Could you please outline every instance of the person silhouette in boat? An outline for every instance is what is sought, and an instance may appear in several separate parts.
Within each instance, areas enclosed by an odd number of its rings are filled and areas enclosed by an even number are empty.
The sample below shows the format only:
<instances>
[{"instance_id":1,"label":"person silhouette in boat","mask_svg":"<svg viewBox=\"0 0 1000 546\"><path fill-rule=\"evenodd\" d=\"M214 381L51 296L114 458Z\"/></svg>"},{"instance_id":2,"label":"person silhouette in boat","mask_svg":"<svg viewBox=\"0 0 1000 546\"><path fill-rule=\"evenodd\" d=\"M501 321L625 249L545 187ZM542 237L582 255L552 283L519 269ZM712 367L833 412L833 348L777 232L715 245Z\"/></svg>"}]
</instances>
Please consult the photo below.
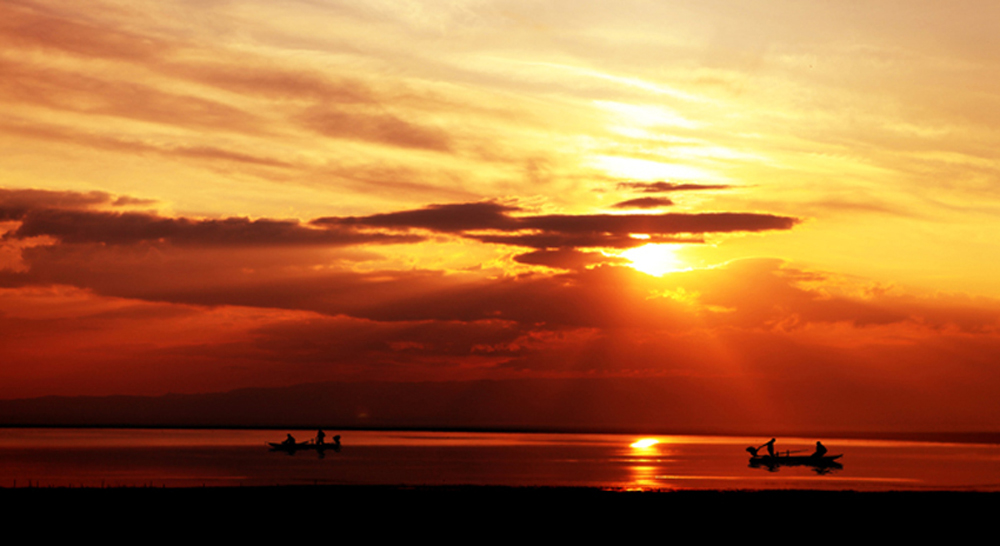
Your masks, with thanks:
<instances>
[{"instance_id":1,"label":"person silhouette in boat","mask_svg":"<svg viewBox=\"0 0 1000 546\"><path fill-rule=\"evenodd\" d=\"M295 446L296 442L295 438L289 433L290 434L286 434L286 438L282 443L283 445L288 446Z\"/></svg>"},{"instance_id":2,"label":"person silhouette in boat","mask_svg":"<svg viewBox=\"0 0 1000 546\"><path fill-rule=\"evenodd\" d=\"M324 445L325 443L325 439L326 435L322 429L319 429L316 436L315 443L318 445Z\"/></svg>"},{"instance_id":3,"label":"person silhouette in boat","mask_svg":"<svg viewBox=\"0 0 1000 546\"><path fill-rule=\"evenodd\" d=\"M763 455L759 454L759 450L766 446L768 449L768 453L770 457L775 457L774 448L774 444L776 440L773 437L770 441L758 447L751 446L746 448L746 451L751 454L752 457L762 457Z\"/></svg>"},{"instance_id":4,"label":"person silhouette in boat","mask_svg":"<svg viewBox=\"0 0 1000 546\"><path fill-rule=\"evenodd\" d=\"M818 459L823 457L828 451L826 447L818 440L816 443L816 451L811 456Z\"/></svg>"}]
</instances>

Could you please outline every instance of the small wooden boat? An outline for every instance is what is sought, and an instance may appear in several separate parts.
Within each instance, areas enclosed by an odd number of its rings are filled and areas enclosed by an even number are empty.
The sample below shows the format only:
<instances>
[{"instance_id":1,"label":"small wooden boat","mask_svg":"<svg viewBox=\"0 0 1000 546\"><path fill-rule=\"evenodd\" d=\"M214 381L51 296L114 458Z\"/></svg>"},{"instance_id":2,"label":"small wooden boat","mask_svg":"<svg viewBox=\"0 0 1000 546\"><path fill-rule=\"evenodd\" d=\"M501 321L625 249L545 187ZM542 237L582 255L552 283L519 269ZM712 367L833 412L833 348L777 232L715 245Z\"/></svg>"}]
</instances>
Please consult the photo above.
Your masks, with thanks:
<instances>
[{"instance_id":1,"label":"small wooden boat","mask_svg":"<svg viewBox=\"0 0 1000 546\"><path fill-rule=\"evenodd\" d=\"M820 468L842 468L842 466L838 461L843 455L838 453L837 455L821 456L792 456L788 455L784 456L752 456L750 459L750 466L765 466L769 467L786 466L808 466Z\"/></svg>"},{"instance_id":2,"label":"small wooden boat","mask_svg":"<svg viewBox=\"0 0 1000 546\"><path fill-rule=\"evenodd\" d=\"M317 443L313 440L292 443L286 442L266 442L271 451L281 451L291 453L307 450L317 451L321 453L327 450L341 451L340 435L334 437L334 442L330 443Z\"/></svg>"}]
</instances>

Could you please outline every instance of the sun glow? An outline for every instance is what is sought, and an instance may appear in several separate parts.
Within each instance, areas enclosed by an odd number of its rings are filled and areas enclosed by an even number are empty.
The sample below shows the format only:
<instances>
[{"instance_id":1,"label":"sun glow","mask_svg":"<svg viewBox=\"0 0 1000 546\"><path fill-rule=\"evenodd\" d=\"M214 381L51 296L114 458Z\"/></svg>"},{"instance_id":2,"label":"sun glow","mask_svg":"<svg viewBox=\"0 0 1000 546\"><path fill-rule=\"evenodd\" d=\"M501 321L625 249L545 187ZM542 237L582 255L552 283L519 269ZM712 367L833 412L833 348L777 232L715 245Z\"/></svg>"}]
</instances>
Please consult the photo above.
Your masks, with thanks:
<instances>
[{"instance_id":1,"label":"sun glow","mask_svg":"<svg viewBox=\"0 0 1000 546\"><path fill-rule=\"evenodd\" d=\"M659 443L659 440L652 438L644 438L633 442L635 443L630 444L630 447L638 449L642 449L649 448Z\"/></svg>"},{"instance_id":2,"label":"sun glow","mask_svg":"<svg viewBox=\"0 0 1000 546\"><path fill-rule=\"evenodd\" d=\"M631 261L630 266L639 271L655 276L661 276L666 273L686 269L686 265L676 254L679 247L675 245L661 244L648 244L621 252L621 256Z\"/></svg>"},{"instance_id":3,"label":"sun glow","mask_svg":"<svg viewBox=\"0 0 1000 546\"><path fill-rule=\"evenodd\" d=\"M617 156L599 155L591 160L592 164L612 176L643 181L647 181L671 179L682 179L696 181L712 181L717 178L700 168L678 163Z\"/></svg>"}]
</instances>

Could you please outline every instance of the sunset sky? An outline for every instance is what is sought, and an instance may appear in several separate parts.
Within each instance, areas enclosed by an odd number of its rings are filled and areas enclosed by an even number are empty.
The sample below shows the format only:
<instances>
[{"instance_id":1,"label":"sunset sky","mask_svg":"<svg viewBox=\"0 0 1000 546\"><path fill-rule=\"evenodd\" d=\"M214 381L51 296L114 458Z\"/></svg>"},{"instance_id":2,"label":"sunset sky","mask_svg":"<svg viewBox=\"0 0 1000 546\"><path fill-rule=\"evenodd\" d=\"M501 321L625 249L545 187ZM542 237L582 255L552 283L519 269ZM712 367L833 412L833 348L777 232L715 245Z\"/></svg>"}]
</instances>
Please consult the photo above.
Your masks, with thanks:
<instances>
[{"instance_id":1,"label":"sunset sky","mask_svg":"<svg viewBox=\"0 0 1000 546\"><path fill-rule=\"evenodd\" d=\"M757 410L764 421L785 422L833 400L846 428L851 423L942 430L1000 430L1000 102L1000 4L991 1L841 0L680 1L352 0L4 0L0 10L0 399L72 395L201 393L336 380L435 381L485 379L602 377L696 378L711 396Z\"/></svg>"}]
</instances>

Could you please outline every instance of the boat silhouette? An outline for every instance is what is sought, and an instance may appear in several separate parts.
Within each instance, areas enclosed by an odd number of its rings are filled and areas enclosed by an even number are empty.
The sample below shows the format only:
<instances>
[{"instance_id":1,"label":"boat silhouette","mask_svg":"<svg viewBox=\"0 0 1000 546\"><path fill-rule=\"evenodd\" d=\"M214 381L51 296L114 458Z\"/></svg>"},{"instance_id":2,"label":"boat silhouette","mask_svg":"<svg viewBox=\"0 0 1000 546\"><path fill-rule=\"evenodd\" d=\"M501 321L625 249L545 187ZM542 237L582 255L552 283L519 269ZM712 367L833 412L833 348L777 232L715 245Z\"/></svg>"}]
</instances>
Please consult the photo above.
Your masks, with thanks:
<instances>
[{"instance_id":1,"label":"boat silhouette","mask_svg":"<svg viewBox=\"0 0 1000 546\"><path fill-rule=\"evenodd\" d=\"M341 448L340 436L338 435L333 438L335 442L329 443L318 443L314 440L310 440L302 442L291 442L287 441L281 442L266 442L271 451L279 451L293 453L300 451L316 451L322 453L327 450L331 450L339 452Z\"/></svg>"},{"instance_id":2,"label":"boat silhouette","mask_svg":"<svg viewBox=\"0 0 1000 546\"><path fill-rule=\"evenodd\" d=\"M759 448L749 447L745 450L751 455L749 463L750 467L759 467L763 466L772 469L782 466L805 466L823 469L838 469L843 467L838 461L843 455L842 454L830 455L821 455L818 453L803 456L797 455L791 455L791 452L787 452L783 455L779 452L775 454L760 455L758 452Z\"/></svg>"},{"instance_id":3,"label":"boat silhouette","mask_svg":"<svg viewBox=\"0 0 1000 546\"><path fill-rule=\"evenodd\" d=\"M771 467L784 466L802 466L834 468L842 468L842 465L837 461L844 455L839 454L835 455L818 457L812 456L794 456L788 455L784 456L778 455L773 457L768 455L753 457L750 458L750 466L756 467L763 466Z\"/></svg>"}]
</instances>

